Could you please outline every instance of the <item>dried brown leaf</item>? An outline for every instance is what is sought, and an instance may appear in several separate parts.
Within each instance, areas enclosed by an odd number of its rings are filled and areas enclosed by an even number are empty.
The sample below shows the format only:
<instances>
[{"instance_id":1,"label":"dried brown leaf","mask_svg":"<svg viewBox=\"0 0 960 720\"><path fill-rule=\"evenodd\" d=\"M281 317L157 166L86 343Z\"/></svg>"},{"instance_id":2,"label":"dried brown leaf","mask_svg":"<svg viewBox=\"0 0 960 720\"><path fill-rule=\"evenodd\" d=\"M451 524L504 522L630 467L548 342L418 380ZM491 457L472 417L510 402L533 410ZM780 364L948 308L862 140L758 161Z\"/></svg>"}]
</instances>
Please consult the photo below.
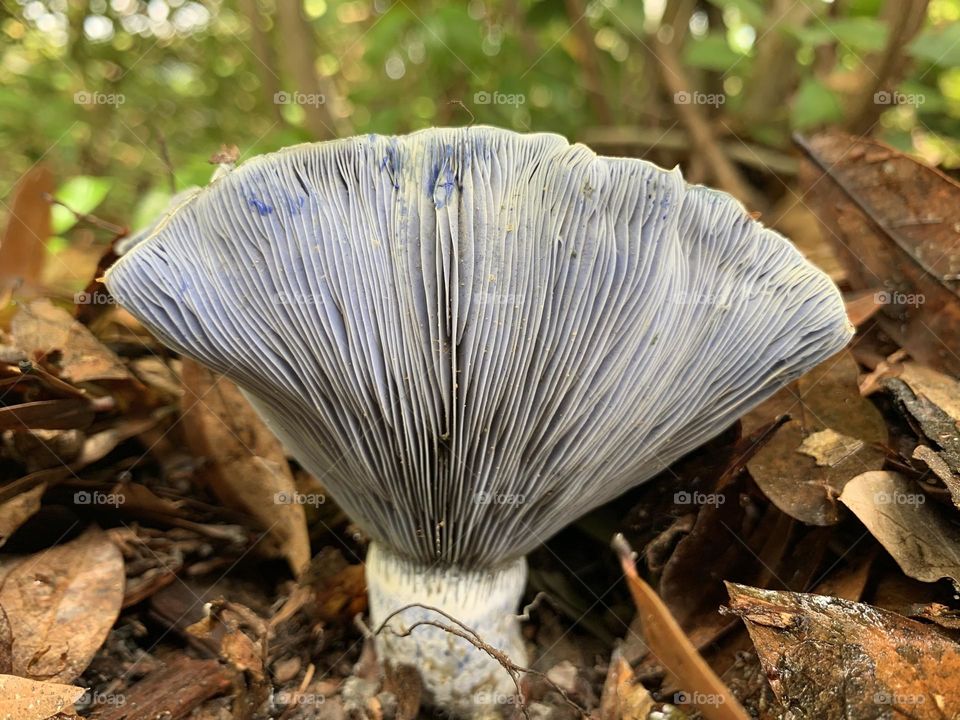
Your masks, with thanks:
<instances>
[{"instance_id":1,"label":"dried brown leaf","mask_svg":"<svg viewBox=\"0 0 960 720\"><path fill-rule=\"evenodd\" d=\"M30 285L36 285L40 281L46 257L46 241L51 233L51 210L45 195L54 193L54 177L45 165L36 165L20 178L15 189L6 228L0 244L0 285L5 285L11 280L21 280Z\"/></svg>"},{"instance_id":2,"label":"dried brown leaf","mask_svg":"<svg viewBox=\"0 0 960 720\"><path fill-rule=\"evenodd\" d=\"M858 381L858 366L849 351L843 351L815 368L792 385L783 389L744 418L744 431L772 418L788 413L793 419L781 427L770 442L746 464L749 472L763 492L778 508L792 517L808 524L823 526L837 523L841 517L835 499L849 479L865 471L881 469L886 458L882 446L887 441L887 430L883 418L873 404L860 396Z\"/></svg>"},{"instance_id":3,"label":"dried brown leaf","mask_svg":"<svg viewBox=\"0 0 960 720\"><path fill-rule=\"evenodd\" d=\"M124 565L121 553L103 532L94 527L75 540L16 560L5 560L0 567L5 574L0 590L0 605L6 612L13 631L13 672L24 677L70 683L81 674L106 638L120 611L124 588Z\"/></svg>"},{"instance_id":4,"label":"dried brown leaf","mask_svg":"<svg viewBox=\"0 0 960 720\"><path fill-rule=\"evenodd\" d=\"M666 670L686 692L686 698L709 720L748 720L748 715L730 691L699 654L666 606L651 587L637 575L632 552L624 539L618 535L614 543L635 604L638 612L644 637L653 654L660 660Z\"/></svg>"},{"instance_id":5,"label":"dried brown leaf","mask_svg":"<svg viewBox=\"0 0 960 720\"><path fill-rule=\"evenodd\" d=\"M927 582L935 582L945 577L951 578L960 587L960 538L953 524L943 517L939 511L926 501L926 497L915 485L899 474L887 471L873 471L860 475L848 482L839 500L852 511L895 560L908 576Z\"/></svg>"},{"instance_id":6,"label":"dried brown leaf","mask_svg":"<svg viewBox=\"0 0 960 720\"><path fill-rule=\"evenodd\" d=\"M12 320L11 331L17 345L33 359L55 353L59 354L60 377L73 383L112 380L128 380L132 379L126 368L117 356L100 342L87 328L72 318L67 311L52 304L48 299L37 300L22 308Z\"/></svg>"},{"instance_id":7,"label":"dried brown leaf","mask_svg":"<svg viewBox=\"0 0 960 720\"><path fill-rule=\"evenodd\" d=\"M281 444L272 434L240 391L233 383L190 360L183 359L183 381L186 391L183 398L183 421L188 441L194 453L210 459L202 477L221 501L252 516L275 543L275 552L285 558L295 574L302 572L311 558L304 505L290 500L298 497L292 474Z\"/></svg>"},{"instance_id":8,"label":"dried brown leaf","mask_svg":"<svg viewBox=\"0 0 960 720\"><path fill-rule=\"evenodd\" d=\"M856 718L866 720L905 717L917 720L952 718L960 715L960 646L929 626L868 605L819 595L764 590L728 583L731 611L743 618L775 695L797 720L821 720L825 718Z\"/></svg>"},{"instance_id":9,"label":"dried brown leaf","mask_svg":"<svg viewBox=\"0 0 960 720\"><path fill-rule=\"evenodd\" d=\"M17 676L4 674L0 676L0 720L45 720L65 710L73 710L74 703L84 694L85 689L77 686L33 680Z\"/></svg>"},{"instance_id":10,"label":"dried brown leaf","mask_svg":"<svg viewBox=\"0 0 960 720\"><path fill-rule=\"evenodd\" d=\"M941 370L960 375L960 357L954 349L960 346L960 248L957 244L957 229L960 225L960 185L950 177L875 140L829 131L799 142L810 162L804 162L800 177L815 211L828 230L825 235L833 244L847 270L848 280L855 290L881 287L884 307L877 317L883 329L914 357Z\"/></svg>"}]
</instances>

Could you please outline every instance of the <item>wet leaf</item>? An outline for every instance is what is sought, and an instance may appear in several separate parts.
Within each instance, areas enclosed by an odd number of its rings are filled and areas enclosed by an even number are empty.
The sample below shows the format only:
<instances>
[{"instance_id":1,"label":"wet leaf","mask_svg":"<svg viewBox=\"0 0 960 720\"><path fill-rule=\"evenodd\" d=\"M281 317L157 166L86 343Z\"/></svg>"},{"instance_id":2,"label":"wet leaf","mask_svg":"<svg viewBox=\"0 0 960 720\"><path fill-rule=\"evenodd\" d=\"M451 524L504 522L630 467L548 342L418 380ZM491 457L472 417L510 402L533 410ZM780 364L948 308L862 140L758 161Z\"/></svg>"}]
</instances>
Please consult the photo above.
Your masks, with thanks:
<instances>
[{"instance_id":1,"label":"wet leaf","mask_svg":"<svg viewBox=\"0 0 960 720\"><path fill-rule=\"evenodd\" d=\"M182 399L183 417L188 441L196 454L210 460L202 476L220 500L229 506L244 511L256 520L276 546L275 552L285 558L295 574L302 572L311 559L304 507L299 501L294 479L281 444L272 434L234 384L189 360L183 359L183 381L186 391Z\"/></svg>"},{"instance_id":2,"label":"wet leaf","mask_svg":"<svg viewBox=\"0 0 960 720\"><path fill-rule=\"evenodd\" d=\"M84 687L49 682L37 681L17 676L4 674L0 676L0 699L3 703L0 707L0 720L45 720L63 711L72 711L74 704L85 692Z\"/></svg>"},{"instance_id":3,"label":"wet leaf","mask_svg":"<svg viewBox=\"0 0 960 720\"><path fill-rule=\"evenodd\" d=\"M960 358L954 350L960 346L960 246L957 241L960 224L960 184L944 174L877 141L836 132L826 132L797 142L808 158L801 173L801 183L807 189L811 204L828 230L825 234L847 268L848 280L855 290L879 287L884 308L876 317L885 331L917 359L936 368L960 376Z\"/></svg>"},{"instance_id":4,"label":"wet leaf","mask_svg":"<svg viewBox=\"0 0 960 720\"><path fill-rule=\"evenodd\" d=\"M791 716L799 719L850 718L869 720L904 717L916 720L952 718L960 714L960 646L929 626L868 605L819 595L763 590L729 583L730 610L744 620L774 693Z\"/></svg>"},{"instance_id":5,"label":"wet leaf","mask_svg":"<svg viewBox=\"0 0 960 720\"><path fill-rule=\"evenodd\" d=\"M926 502L926 497L915 485L899 474L887 471L875 471L862 474L848 482L839 500L852 511L909 576L927 582L935 582L945 577L952 578L960 588L960 537L955 526L942 516L939 510Z\"/></svg>"},{"instance_id":6,"label":"wet leaf","mask_svg":"<svg viewBox=\"0 0 960 720\"><path fill-rule=\"evenodd\" d=\"M75 540L26 557L4 560L0 567L3 579L0 589L0 606L5 610L13 632L13 672L24 677L70 683L82 673L107 636L119 613L123 598L124 566L120 552L104 533L93 527Z\"/></svg>"}]
</instances>

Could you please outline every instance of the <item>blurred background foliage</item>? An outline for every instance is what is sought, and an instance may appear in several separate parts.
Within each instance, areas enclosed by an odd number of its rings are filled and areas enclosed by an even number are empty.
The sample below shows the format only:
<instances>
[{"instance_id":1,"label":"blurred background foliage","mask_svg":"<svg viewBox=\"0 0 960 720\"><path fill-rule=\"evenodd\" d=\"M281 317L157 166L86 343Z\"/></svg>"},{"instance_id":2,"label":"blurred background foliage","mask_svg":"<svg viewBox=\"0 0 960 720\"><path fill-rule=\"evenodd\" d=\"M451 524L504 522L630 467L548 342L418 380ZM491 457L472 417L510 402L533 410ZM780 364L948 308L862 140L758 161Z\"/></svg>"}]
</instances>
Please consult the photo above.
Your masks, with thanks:
<instances>
[{"instance_id":1,"label":"blurred background foliage","mask_svg":"<svg viewBox=\"0 0 960 720\"><path fill-rule=\"evenodd\" d=\"M520 130L556 131L610 154L641 155L664 165L681 164L691 179L716 184L762 204L784 194L794 170L790 134L830 126L876 136L949 171L960 165L960 0L481 0L465 2L406 0L4 0L0 24L0 139L6 155L0 170L0 199L7 203L19 178L39 161L53 170L58 198L79 212L92 212L121 226L140 227L164 206L172 192L210 180L210 156L224 144L238 146L241 159L294 143L357 133L401 133L428 126L488 123ZM71 246L102 247L111 238L60 208L53 219L50 253L66 253ZM702 160L717 148L749 187L738 193L737 183Z\"/></svg>"}]
</instances>

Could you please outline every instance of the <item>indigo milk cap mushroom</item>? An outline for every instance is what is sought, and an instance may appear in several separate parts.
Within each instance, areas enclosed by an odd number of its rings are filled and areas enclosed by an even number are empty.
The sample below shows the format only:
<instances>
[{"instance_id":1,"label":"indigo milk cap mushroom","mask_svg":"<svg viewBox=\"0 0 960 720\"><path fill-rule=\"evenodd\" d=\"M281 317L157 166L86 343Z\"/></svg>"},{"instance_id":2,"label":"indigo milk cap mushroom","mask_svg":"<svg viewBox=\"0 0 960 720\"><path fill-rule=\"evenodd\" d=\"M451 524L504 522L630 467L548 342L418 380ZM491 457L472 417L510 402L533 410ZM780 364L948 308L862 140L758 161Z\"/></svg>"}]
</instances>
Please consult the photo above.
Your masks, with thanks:
<instances>
[{"instance_id":1,"label":"indigo milk cap mushroom","mask_svg":"<svg viewBox=\"0 0 960 720\"><path fill-rule=\"evenodd\" d=\"M294 147L250 160L184 201L110 269L105 280L114 297L170 347L223 373L241 387L286 446L372 539L366 566L373 626L410 603L377 638L381 658L416 665L434 703L460 714L475 714L514 695L514 681L490 655L432 625L408 630L417 620L445 621L422 605L444 609L520 665L527 661L515 614L526 582L525 555L575 518L642 482L720 432L776 390L843 347L852 335L837 288L786 240L753 220L736 200L640 160L603 157L553 134L521 134L489 127L426 130L400 137L368 136Z\"/></svg>"}]
</instances>

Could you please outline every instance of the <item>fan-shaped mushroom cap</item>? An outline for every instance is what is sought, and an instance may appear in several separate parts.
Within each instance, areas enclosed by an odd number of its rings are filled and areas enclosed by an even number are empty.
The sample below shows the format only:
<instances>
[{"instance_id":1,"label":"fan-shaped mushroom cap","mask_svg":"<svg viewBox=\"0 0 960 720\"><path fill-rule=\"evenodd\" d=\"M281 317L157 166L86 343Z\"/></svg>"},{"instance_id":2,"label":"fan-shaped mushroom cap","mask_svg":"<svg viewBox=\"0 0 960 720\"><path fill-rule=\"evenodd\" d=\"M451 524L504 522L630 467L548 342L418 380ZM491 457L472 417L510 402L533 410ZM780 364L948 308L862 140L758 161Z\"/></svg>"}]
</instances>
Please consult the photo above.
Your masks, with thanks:
<instances>
[{"instance_id":1,"label":"fan-shaped mushroom cap","mask_svg":"<svg viewBox=\"0 0 960 720\"><path fill-rule=\"evenodd\" d=\"M736 201L722 193L686 184L680 175L639 160L601 157L554 134L526 135L484 127L428 130L401 137L372 136L299 146L249 161L185 201L107 272L106 284L117 299L168 345L237 381L294 455L327 486L334 499L388 552L375 558L371 589L375 623L418 586L416 577L444 578L433 569L457 566L470 572L449 587L428 591L454 615L465 606L505 646L521 646L516 623L501 628L482 602L466 606L457 600L462 589L506 585L504 606L516 606L523 581L522 556L576 517L649 478L732 423L737 417L846 344L852 332L836 287L780 236L755 222ZM463 711L471 686L511 692L509 676L488 684L491 659L454 643L425 678L447 705ZM429 627L413 645L383 643L386 653L441 646L441 631ZM442 697L453 677L468 690ZM485 606L502 618L499 596Z\"/></svg>"},{"instance_id":2,"label":"fan-shaped mushroom cap","mask_svg":"<svg viewBox=\"0 0 960 720\"><path fill-rule=\"evenodd\" d=\"M807 369L843 347L852 333L836 288L783 238L752 220L738 203L723 193L685 183L680 175L639 160L600 157L553 134L524 134L483 127L427 130L402 137L371 136L299 146L251 160L192 197L107 272L107 286L119 301L173 348L222 372L246 389L278 435L370 535L412 559L484 566L524 554L571 520L657 473Z\"/></svg>"}]
</instances>

